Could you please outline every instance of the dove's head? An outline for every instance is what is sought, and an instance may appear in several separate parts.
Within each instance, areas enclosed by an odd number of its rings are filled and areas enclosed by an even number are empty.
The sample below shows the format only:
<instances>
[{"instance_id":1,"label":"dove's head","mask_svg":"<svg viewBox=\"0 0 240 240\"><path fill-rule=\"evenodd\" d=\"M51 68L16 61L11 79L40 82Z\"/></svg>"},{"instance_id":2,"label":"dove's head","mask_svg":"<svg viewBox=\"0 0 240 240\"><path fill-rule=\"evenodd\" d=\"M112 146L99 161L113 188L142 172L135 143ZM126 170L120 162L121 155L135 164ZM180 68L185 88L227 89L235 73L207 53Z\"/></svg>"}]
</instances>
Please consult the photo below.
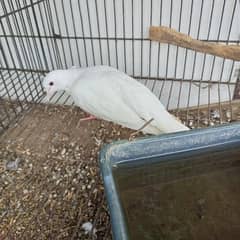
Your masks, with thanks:
<instances>
[{"instance_id":1,"label":"dove's head","mask_svg":"<svg viewBox=\"0 0 240 240\"><path fill-rule=\"evenodd\" d=\"M66 90L70 89L72 84L75 79L74 80L74 76L75 74L70 73L73 71L69 70L55 70L47 74L43 81L43 85L44 89L47 94L48 101L51 98L55 92L59 91Z\"/></svg>"}]
</instances>

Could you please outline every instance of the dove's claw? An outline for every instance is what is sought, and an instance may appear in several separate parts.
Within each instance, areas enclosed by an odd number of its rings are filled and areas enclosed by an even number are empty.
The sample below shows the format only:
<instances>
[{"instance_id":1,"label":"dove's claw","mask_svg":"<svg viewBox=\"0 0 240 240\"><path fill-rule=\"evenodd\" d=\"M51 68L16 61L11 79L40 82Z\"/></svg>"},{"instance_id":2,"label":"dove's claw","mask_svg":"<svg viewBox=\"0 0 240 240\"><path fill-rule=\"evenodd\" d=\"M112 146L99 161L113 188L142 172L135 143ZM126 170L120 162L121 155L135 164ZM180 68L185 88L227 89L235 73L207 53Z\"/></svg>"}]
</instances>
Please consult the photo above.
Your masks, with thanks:
<instances>
[{"instance_id":1,"label":"dove's claw","mask_svg":"<svg viewBox=\"0 0 240 240\"><path fill-rule=\"evenodd\" d=\"M81 118L80 121L85 121L98 119L94 116L90 115L90 116L85 118Z\"/></svg>"}]
</instances>

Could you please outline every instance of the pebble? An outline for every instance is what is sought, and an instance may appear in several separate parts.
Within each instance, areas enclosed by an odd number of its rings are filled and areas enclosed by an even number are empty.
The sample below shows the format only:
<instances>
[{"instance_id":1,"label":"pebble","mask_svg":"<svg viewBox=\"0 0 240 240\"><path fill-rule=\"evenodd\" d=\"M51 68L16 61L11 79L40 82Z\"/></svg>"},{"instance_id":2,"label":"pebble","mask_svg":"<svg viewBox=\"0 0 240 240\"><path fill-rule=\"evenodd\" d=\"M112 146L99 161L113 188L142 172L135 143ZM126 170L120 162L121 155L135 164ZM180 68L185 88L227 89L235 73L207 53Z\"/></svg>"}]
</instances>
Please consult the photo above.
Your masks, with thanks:
<instances>
[{"instance_id":1,"label":"pebble","mask_svg":"<svg viewBox=\"0 0 240 240\"><path fill-rule=\"evenodd\" d=\"M207 126L208 125L208 121L209 120L205 119L203 120L203 124Z\"/></svg>"},{"instance_id":2,"label":"pebble","mask_svg":"<svg viewBox=\"0 0 240 240\"><path fill-rule=\"evenodd\" d=\"M193 127L193 120L189 120L188 126L191 127Z\"/></svg>"},{"instance_id":3,"label":"pebble","mask_svg":"<svg viewBox=\"0 0 240 240\"><path fill-rule=\"evenodd\" d=\"M31 155L29 148L28 150L27 148L26 153L28 156Z\"/></svg>"},{"instance_id":4,"label":"pebble","mask_svg":"<svg viewBox=\"0 0 240 240\"><path fill-rule=\"evenodd\" d=\"M228 111L226 111L226 117L229 119L231 119L231 113L228 109Z\"/></svg>"},{"instance_id":5,"label":"pebble","mask_svg":"<svg viewBox=\"0 0 240 240\"><path fill-rule=\"evenodd\" d=\"M214 122L211 121L209 124L210 126L214 126L215 125Z\"/></svg>"},{"instance_id":6,"label":"pebble","mask_svg":"<svg viewBox=\"0 0 240 240\"><path fill-rule=\"evenodd\" d=\"M63 148L62 152L61 150L61 155L63 155L64 156L66 152L66 148Z\"/></svg>"},{"instance_id":7,"label":"pebble","mask_svg":"<svg viewBox=\"0 0 240 240\"><path fill-rule=\"evenodd\" d=\"M79 177L80 179L84 179L83 173L82 175L80 172Z\"/></svg>"},{"instance_id":8,"label":"pebble","mask_svg":"<svg viewBox=\"0 0 240 240\"><path fill-rule=\"evenodd\" d=\"M28 192L27 188L26 190L25 188L23 191L23 194L27 194Z\"/></svg>"},{"instance_id":9,"label":"pebble","mask_svg":"<svg viewBox=\"0 0 240 240\"><path fill-rule=\"evenodd\" d=\"M77 179L75 177L72 181L73 183L77 183Z\"/></svg>"}]
</instances>

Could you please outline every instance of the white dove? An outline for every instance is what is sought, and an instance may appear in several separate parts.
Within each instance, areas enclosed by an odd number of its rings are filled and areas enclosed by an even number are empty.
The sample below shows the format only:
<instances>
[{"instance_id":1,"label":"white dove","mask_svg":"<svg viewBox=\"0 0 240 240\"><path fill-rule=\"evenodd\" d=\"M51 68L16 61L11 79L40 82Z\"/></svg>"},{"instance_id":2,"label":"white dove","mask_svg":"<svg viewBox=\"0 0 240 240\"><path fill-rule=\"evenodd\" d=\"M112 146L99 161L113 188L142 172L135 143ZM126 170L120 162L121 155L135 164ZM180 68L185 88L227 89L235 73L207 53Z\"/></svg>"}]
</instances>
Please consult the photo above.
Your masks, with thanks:
<instances>
[{"instance_id":1,"label":"white dove","mask_svg":"<svg viewBox=\"0 0 240 240\"><path fill-rule=\"evenodd\" d=\"M43 82L43 86L45 89L49 98L57 91L64 90L73 97L75 104L85 111L98 118L113 122L132 129L137 130L141 129L143 133L158 135L158 134L189 130L186 126L181 123L173 116L169 113L154 94L145 86L117 69L107 66L93 66L95 67L81 68L73 68L65 70L55 70L47 74Z\"/></svg>"}]
</instances>

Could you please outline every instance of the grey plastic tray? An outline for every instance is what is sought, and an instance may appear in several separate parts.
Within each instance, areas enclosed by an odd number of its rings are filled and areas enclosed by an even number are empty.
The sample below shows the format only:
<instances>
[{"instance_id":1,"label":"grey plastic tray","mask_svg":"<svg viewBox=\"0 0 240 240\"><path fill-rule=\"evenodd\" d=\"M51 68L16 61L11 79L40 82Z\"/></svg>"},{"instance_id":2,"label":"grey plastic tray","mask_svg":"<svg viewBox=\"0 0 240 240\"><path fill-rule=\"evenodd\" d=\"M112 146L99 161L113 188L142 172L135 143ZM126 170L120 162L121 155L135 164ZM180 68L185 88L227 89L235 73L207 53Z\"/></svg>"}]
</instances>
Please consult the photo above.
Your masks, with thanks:
<instances>
[{"instance_id":1,"label":"grey plastic tray","mask_svg":"<svg viewBox=\"0 0 240 240\"><path fill-rule=\"evenodd\" d=\"M154 137L146 138L130 142L126 141L117 142L106 146L102 149L100 159L101 171L104 182L105 191L110 212L113 235L115 240L124 240L129 239L129 233L125 215L121 204L115 177L114 173L118 171L118 169L125 169L127 173L128 169L140 168L138 166L149 166L164 161L169 161L180 162L184 159L198 155L224 150L225 151L240 147L240 123L233 123L235 124L222 125L218 127L214 127L210 128L171 134L162 135L158 137ZM174 177L177 178L182 176L176 169L168 176L164 175L163 172L159 171L159 176L156 181L167 181ZM210 171L217 164L215 159L212 162L208 161Z\"/></svg>"}]
</instances>

